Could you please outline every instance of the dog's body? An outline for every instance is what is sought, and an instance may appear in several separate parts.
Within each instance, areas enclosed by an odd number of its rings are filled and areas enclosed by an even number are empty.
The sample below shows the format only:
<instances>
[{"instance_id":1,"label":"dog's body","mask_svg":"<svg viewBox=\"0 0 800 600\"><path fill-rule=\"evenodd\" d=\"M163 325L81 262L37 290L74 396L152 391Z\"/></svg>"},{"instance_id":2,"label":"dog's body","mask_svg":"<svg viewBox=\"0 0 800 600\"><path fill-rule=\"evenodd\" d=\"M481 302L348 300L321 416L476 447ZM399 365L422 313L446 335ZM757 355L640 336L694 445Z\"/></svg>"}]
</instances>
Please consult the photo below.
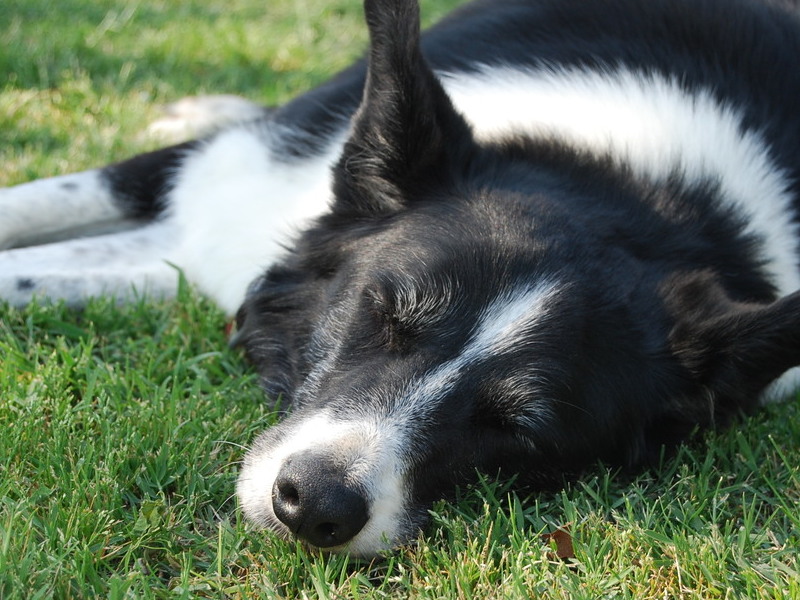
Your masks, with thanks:
<instances>
[{"instance_id":1,"label":"dog's body","mask_svg":"<svg viewBox=\"0 0 800 600\"><path fill-rule=\"evenodd\" d=\"M238 339L261 370L268 393L294 405L292 415L258 439L246 459L237 489L245 512L253 521L317 546L368 555L410 539L424 521L429 503L481 471L505 470L529 485L549 484L598 460L638 464L668 444L753 406L771 382L800 363L800 278L798 259L800 192L800 26L793 10L737 0L478 0L426 33L418 53L416 6L409 0L366 0L372 43L368 64L360 63L290 104L202 141L173 147L98 171L40 181L0 192L0 244L19 247L0 254L0 295L20 305L39 293L77 303L94 293L173 292L177 277L171 263L230 312L240 308ZM76 231L118 228L132 219L138 226L99 236L62 240ZM280 248L297 226L308 227L288 252ZM63 239L50 245L31 245L49 237Z\"/></svg>"}]
</instances>

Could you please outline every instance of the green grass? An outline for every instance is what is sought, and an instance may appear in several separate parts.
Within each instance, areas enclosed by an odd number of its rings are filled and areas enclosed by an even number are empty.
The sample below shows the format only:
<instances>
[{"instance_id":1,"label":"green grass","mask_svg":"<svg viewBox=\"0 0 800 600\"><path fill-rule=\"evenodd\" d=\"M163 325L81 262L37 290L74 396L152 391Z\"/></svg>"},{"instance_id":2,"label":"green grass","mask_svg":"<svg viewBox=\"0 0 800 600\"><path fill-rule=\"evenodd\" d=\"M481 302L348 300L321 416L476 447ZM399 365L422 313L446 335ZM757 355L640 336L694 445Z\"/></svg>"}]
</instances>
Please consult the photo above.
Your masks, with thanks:
<instances>
[{"instance_id":1,"label":"green grass","mask_svg":"<svg viewBox=\"0 0 800 600\"><path fill-rule=\"evenodd\" d=\"M733 429L696 440L656 470L633 477L598 469L560 492L523 499L501 484L488 481L462 492L458 503L436 505L431 527L418 544L372 564L350 564L346 558L319 556L245 527L232 497L241 446L275 418L262 403L255 378L238 353L225 347L225 318L203 299L184 289L177 302L140 302L123 308L101 299L79 313L57 306L34 306L22 311L0 306L0 598L529 598L800 598L800 406L797 401L771 407ZM187 2L84 0L2 0L0 18L0 186L101 164L152 147L140 134L160 104L196 92L237 92L265 102L278 102L319 81L361 52L365 36L356 0L191 0ZM540 535L568 525L575 547L575 560L558 560ZM424 3L428 20L444 13L455 1L429 0Z\"/></svg>"}]
</instances>

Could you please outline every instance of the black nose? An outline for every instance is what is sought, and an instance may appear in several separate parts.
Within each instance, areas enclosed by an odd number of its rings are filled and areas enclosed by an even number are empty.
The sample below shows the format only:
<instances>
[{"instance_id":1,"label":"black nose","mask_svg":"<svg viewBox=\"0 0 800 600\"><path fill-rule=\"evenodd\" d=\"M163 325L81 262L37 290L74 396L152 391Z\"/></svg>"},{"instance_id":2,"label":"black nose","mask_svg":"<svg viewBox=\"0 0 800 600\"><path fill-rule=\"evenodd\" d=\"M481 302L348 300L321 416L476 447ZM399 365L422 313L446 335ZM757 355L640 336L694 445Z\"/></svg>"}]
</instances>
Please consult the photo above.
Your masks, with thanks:
<instances>
[{"instance_id":1,"label":"black nose","mask_svg":"<svg viewBox=\"0 0 800 600\"><path fill-rule=\"evenodd\" d=\"M327 548L345 544L359 533L369 519L367 502L363 496L346 483L344 471L336 467L328 457L309 452L301 452L291 456L285 461L276 478L272 492L273 509L276 516L299 538L319 548Z\"/></svg>"}]
</instances>

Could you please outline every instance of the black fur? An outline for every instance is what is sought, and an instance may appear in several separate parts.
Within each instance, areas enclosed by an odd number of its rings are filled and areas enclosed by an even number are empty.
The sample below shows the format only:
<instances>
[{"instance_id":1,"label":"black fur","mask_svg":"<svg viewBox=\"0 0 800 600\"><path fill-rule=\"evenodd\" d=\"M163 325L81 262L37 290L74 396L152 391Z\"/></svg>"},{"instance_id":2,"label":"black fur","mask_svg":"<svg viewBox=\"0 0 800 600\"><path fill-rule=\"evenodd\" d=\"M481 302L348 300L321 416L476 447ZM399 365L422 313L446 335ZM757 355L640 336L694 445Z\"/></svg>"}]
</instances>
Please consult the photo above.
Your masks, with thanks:
<instances>
[{"instance_id":1,"label":"black fur","mask_svg":"<svg viewBox=\"0 0 800 600\"><path fill-rule=\"evenodd\" d=\"M162 213L166 207L164 201L174 185L174 176L186 154L198 146L198 142L190 141L181 144L139 155L124 161L104 167L102 173L106 183L112 192L112 196L126 217L133 219L153 219Z\"/></svg>"},{"instance_id":2,"label":"black fur","mask_svg":"<svg viewBox=\"0 0 800 600\"><path fill-rule=\"evenodd\" d=\"M602 459L612 464L639 465L698 428L718 426L757 405L758 396L772 380L800 362L800 294L780 298L765 269L761 238L746 232L746 217L724 205L718 181L688 182L679 171L665 181L647 181L606 155L595 155L558 140L514 136L479 144L431 70L469 72L480 64L612 70L617 67L674 79L688 92L709 91L720 104L741 110L743 131L760 131L775 163L787 173L796 208L800 174L800 73L800 29L795 18L768 5L734 0L479 1L456 12L419 41L417 7L413 1L366 0L365 6L370 33L369 73L350 137L334 170L335 201L330 212L300 236L290 254L254 285L238 316L238 339L261 372L268 394L293 407L290 418L255 444L254 455L271 452L304 421L323 409L343 421L390 415L410 384L459 358L497 293L552 282L559 290L533 331L515 347L464 366L424 418L409 417L404 479L410 491L407 509L417 527L428 504L481 472L504 470L533 487L549 485ZM278 110L276 115L313 138L353 112L365 75L359 64L323 87ZM358 534L368 507L347 518L341 537L309 531L293 503L304 495L302 479L348 480L346 467L313 470L305 457L303 470L282 468L272 498L277 516L290 530L316 546L341 546ZM333 515L370 496L357 484L331 499ZM306 493L319 497L316 483Z\"/></svg>"}]
</instances>

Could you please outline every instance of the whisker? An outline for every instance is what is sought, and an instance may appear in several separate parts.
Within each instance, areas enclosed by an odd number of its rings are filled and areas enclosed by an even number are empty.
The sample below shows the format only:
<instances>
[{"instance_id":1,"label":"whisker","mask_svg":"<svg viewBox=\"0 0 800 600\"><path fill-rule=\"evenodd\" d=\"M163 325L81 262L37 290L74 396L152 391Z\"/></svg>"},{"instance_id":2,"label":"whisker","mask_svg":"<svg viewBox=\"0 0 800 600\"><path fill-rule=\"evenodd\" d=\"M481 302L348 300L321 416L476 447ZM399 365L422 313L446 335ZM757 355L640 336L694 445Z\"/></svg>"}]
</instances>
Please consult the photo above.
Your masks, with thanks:
<instances>
[{"instance_id":1,"label":"whisker","mask_svg":"<svg viewBox=\"0 0 800 600\"><path fill-rule=\"evenodd\" d=\"M226 440L215 440L211 443L222 445L229 445L246 451L250 449L247 446L234 442Z\"/></svg>"}]
</instances>

